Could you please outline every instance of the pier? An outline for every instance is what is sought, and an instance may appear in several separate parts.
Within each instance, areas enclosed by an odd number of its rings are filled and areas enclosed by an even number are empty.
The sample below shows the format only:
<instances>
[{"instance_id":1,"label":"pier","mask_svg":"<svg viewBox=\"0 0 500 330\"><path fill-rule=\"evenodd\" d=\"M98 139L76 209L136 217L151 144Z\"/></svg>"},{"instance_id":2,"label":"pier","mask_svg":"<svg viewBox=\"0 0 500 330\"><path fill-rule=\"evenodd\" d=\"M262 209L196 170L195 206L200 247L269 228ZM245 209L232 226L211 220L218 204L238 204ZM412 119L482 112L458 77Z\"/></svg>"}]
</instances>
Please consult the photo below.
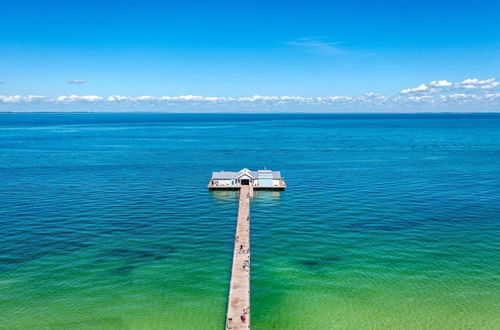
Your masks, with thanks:
<instances>
[{"instance_id":1,"label":"pier","mask_svg":"<svg viewBox=\"0 0 500 330\"><path fill-rule=\"evenodd\" d=\"M230 285L228 303L226 322L226 329L250 329L250 207L251 187L248 185L242 185L240 189L239 204L235 237Z\"/></svg>"},{"instance_id":2,"label":"pier","mask_svg":"<svg viewBox=\"0 0 500 330\"><path fill-rule=\"evenodd\" d=\"M286 190L286 185L284 179L279 171L273 171L267 169L252 171L246 168L236 172L230 172L222 171L213 173L208 185L208 190L239 190L239 205L233 252L233 257L229 292L226 319L226 329L250 329L250 252L250 200L254 195L254 190Z\"/></svg>"}]
</instances>

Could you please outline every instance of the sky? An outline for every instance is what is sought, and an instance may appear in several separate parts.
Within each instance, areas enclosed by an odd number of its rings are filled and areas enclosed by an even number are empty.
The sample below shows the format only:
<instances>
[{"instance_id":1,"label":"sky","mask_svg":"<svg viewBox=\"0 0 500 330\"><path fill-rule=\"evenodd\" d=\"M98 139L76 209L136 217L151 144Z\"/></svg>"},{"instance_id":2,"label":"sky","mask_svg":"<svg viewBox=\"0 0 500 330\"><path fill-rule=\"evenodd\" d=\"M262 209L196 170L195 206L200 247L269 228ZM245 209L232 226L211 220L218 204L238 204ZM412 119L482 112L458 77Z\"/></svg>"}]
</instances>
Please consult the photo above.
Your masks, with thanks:
<instances>
[{"instance_id":1,"label":"sky","mask_svg":"<svg viewBox=\"0 0 500 330\"><path fill-rule=\"evenodd\" d=\"M422 111L500 111L500 18L500 1L439 0L347 1L259 1L126 1L46 1L0 0L0 111L201 111L317 111L321 112Z\"/></svg>"}]
</instances>

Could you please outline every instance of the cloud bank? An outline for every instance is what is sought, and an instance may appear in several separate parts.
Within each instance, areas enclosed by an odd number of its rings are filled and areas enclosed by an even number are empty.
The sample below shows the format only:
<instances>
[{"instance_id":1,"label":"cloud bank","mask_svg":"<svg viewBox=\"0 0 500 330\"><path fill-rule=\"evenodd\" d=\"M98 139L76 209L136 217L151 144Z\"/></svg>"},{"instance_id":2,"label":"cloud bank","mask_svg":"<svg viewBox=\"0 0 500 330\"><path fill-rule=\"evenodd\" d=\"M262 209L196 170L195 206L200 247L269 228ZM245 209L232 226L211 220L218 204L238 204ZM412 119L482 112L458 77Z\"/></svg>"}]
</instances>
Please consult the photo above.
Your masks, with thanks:
<instances>
[{"instance_id":1,"label":"cloud bank","mask_svg":"<svg viewBox=\"0 0 500 330\"><path fill-rule=\"evenodd\" d=\"M55 111L101 111L134 112L139 111L156 112L448 112L500 112L500 83L494 78L482 80L473 78L464 80L460 82L451 82L444 80L433 81L410 88L403 89L398 94L389 96L373 92L368 93L358 96L338 96L316 97L288 96L265 96L257 95L240 97L201 96L193 95L165 96L131 96L113 95L109 96L87 95L65 95L54 97L34 95L0 95L0 111L8 112Z\"/></svg>"}]
</instances>

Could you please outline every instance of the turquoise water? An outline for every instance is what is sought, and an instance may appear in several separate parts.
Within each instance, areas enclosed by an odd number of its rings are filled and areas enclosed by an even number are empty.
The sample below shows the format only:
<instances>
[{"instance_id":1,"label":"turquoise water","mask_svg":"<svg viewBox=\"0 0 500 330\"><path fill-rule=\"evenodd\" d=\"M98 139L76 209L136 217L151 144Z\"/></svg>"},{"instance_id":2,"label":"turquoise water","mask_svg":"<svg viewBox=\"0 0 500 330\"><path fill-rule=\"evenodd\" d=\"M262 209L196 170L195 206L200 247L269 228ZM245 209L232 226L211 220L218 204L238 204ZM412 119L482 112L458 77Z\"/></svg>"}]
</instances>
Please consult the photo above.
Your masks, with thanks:
<instances>
[{"instance_id":1,"label":"turquoise water","mask_svg":"<svg viewBox=\"0 0 500 330\"><path fill-rule=\"evenodd\" d=\"M206 190L211 171L265 167L282 171L289 188L284 192L259 192L252 202L252 324L254 329L498 329L500 317L500 115L265 115L1 114L0 119L0 329L221 329L224 323L237 203L237 193L213 193Z\"/></svg>"}]
</instances>

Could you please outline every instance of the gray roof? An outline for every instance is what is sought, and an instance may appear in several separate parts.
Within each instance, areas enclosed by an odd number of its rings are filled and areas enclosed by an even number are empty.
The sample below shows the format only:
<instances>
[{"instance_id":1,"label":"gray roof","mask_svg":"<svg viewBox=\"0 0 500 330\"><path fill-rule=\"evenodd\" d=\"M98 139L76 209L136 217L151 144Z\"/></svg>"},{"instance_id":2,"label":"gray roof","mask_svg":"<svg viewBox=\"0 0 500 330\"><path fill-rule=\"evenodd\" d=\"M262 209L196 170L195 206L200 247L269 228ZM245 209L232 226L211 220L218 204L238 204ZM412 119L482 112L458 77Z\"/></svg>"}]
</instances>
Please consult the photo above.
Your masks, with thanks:
<instances>
[{"instance_id":1,"label":"gray roof","mask_svg":"<svg viewBox=\"0 0 500 330\"><path fill-rule=\"evenodd\" d=\"M240 172L233 172L222 171L218 172L213 172L212 175L212 179L225 179L227 180L232 179L236 179L242 174L241 170ZM279 171L270 171L272 174L272 178L275 179L281 179L281 172ZM251 176L255 178L259 178L259 171L250 171Z\"/></svg>"},{"instance_id":2,"label":"gray roof","mask_svg":"<svg viewBox=\"0 0 500 330\"><path fill-rule=\"evenodd\" d=\"M223 171L219 172L213 172L212 175L212 179L236 179L240 173L238 172L230 172Z\"/></svg>"}]
</instances>

